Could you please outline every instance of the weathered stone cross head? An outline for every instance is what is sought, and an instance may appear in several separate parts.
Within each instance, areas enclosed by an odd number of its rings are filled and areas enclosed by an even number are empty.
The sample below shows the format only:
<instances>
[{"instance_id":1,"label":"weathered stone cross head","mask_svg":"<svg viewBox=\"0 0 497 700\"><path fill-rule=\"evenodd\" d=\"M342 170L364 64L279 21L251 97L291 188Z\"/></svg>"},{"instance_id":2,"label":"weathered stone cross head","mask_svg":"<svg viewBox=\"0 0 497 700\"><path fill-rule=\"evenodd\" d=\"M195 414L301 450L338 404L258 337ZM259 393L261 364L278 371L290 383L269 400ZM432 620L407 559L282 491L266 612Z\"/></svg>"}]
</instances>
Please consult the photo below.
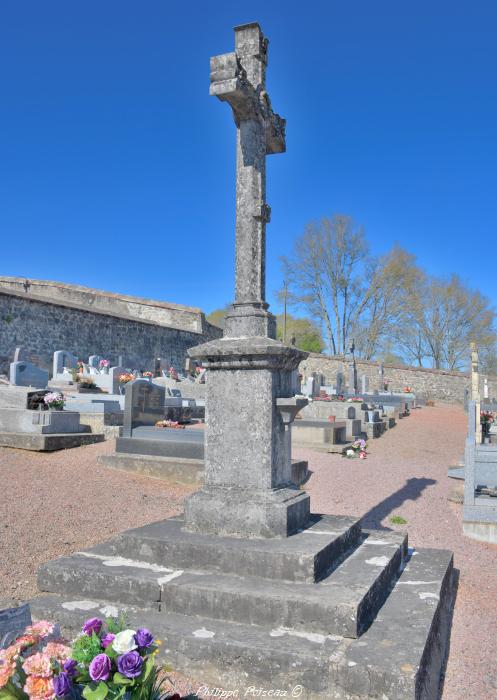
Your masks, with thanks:
<instances>
[{"instance_id":1,"label":"weathered stone cross head","mask_svg":"<svg viewBox=\"0 0 497 700\"><path fill-rule=\"evenodd\" d=\"M235 27L235 52L211 57L210 94L229 104L232 109L237 131L236 255L236 297L232 311L227 317L225 334L229 336L274 336L274 317L268 314L265 299L265 228L270 219L270 209L266 202L266 155L285 152L285 120L273 112L265 84L265 74L267 63L268 42L256 22Z\"/></svg>"},{"instance_id":2,"label":"weathered stone cross head","mask_svg":"<svg viewBox=\"0 0 497 700\"><path fill-rule=\"evenodd\" d=\"M264 138L266 154L280 153L285 151L285 120L273 112L268 94L265 88L265 74L268 58L268 40L263 34L257 22L235 27L235 52L220 55L211 58L210 94L228 102L232 108L235 121L238 128L243 120L259 120L264 128Z\"/></svg>"}]
</instances>

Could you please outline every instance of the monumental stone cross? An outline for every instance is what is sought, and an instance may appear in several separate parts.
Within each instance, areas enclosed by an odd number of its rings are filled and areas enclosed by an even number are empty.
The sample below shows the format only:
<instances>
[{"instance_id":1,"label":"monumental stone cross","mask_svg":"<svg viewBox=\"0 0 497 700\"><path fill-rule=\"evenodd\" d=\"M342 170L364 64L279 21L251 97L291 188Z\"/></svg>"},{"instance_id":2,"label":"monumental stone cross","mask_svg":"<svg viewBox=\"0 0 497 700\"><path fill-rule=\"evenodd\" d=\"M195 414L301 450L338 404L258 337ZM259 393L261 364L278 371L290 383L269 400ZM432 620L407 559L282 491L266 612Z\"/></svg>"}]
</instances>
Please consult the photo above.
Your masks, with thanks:
<instances>
[{"instance_id":1,"label":"monumental stone cross","mask_svg":"<svg viewBox=\"0 0 497 700\"><path fill-rule=\"evenodd\" d=\"M476 416L477 416L475 429L477 442L480 443L482 438L482 434L480 422L480 415L481 401L479 375L479 359L478 350L475 342L473 340L471 343L471 399L476 405Z\"/></svg>"},{"instance_id":2,"label":"monumental stone cross","mask_svg":"<svg viewBox=\"0 0 497 700\"><path fill-rule=\"evenodd\" d=\"M266 88L265 76L268 58L268 43L257 22L235 27L235 52L211 57L210 94L230 104L237 130L236 185L236 272L235 301L226 319L226 330L228 335L239 337L243 335L275 336L274 317L267 313L268 306L265 300L265 264L266 226L270 218L270 208L266 202L266 155L285 152L285 120L273 112Z\"/></svg>"},{"instance_id":3,"label":"monumental stone cross","mask_svg":"<svg viewBox=\"0 0 497 700\"><path fill-rule=\"evenodd\" d=\"M265 234L270 212L265 200L265 155L285 151L284 121L272 111L265 84L268 42L257 23L235 27L235 52L212 58L210 93L231 106L236 127L237 148L235 300L226 318L224 337L189 350L190 357L201 360L208 371L206 404L205 475L202 489L188 498L185 504L185 528L191 531L243 537L285 537L304 527L309 517L309 497L293 485L291 473L291 440L290 425L297 412L308 401L294 396L294 371L308 354L275 340L275 320L265 300Z\"/></svg>"}]
</instances>

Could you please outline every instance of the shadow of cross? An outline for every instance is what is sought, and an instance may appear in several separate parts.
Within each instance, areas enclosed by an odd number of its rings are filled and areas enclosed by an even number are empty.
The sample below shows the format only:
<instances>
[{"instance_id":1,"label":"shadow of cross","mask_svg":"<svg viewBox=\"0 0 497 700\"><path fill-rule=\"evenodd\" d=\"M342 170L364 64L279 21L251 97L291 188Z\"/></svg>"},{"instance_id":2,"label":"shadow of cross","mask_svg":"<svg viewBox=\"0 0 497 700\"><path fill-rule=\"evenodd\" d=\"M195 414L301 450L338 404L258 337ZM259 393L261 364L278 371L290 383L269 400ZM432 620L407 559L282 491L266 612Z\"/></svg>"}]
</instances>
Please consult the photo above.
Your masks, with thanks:
<instances>
[{"instance_id":1,"label":"shadow of cross","mask_svg":"<svg viewBox=\"0 0 497 700\"><path fill-rule=\"evenodd\" d=\"M406 480L403 486L381 501L364 514L362 521L363 526L383 530L388 530L389 528L382 525L381 521L389 515L389 514L408 500L417 500L426 488L437 483L436 480L429 478L418 478L414 477Z\"/></svg>"}]
</instances>

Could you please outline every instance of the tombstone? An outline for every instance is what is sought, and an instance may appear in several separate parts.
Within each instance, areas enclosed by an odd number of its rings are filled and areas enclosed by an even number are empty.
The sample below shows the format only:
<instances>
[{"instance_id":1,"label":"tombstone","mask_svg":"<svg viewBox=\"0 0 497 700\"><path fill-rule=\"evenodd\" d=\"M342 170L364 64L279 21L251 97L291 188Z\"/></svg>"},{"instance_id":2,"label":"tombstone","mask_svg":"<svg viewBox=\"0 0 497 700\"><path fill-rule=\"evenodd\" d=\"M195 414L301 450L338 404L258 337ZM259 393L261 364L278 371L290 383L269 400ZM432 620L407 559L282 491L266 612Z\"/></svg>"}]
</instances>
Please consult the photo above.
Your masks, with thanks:
<instances>
[{"instance_id":1,"label":"tombstone","mask_svg":"<svg viewBox=\"0 0 497 700\"><path fill-rule=\"evenodd\" d=\"M98 369L100 368L100 364L101 359L104 359L99 355L92 355L89 357L88 364L89 366Z\"/></svg>"},{"instance_id":2,"label":"tombstone","mask_svg":"<svg viewBox=\"0 0 497 700\"><path fill-rule=\"evenodd\" d=\"M53 380L60 381L72 381L72 375L71 370L77 367L78 358L71 353L65 350L59 350L54 353L53 358Z\"/></svg>"},{"instance_id":3,"label":"tombstone","mask_svg":"<svg viewBox=\"0 0 497 700\"><path fill-rule=\"evenodd\" d=\"M42 369L29 362L23 361L18 361L10 364L9 380L12 385L17 386L29 386L43 388L47 386L49 378L49 374L47 370Z\"/></svg>"},{"instance_id":4,"label":"tombstone","mask_svg":"<svg viewBox=\"0 0 497 700\"><path fill-rule=\"evenodd\" d=\"M26 603L15 605L13 601L5 601L0 599L0 649L5 649L19 636L20 636L26 627L32 624L30 606Z\"/></svg>"},{"instance_id":5,"label":"tombstone","mask_svg":"<svg viewBox=\"0 0 497 700\"><path fill-rule=\"evenodd\" d=\"M380 392L384 391L384 365L381 361L379 366L378 373L378 389Z\"/></svg>"},{"instance_id":6,"label":"tombstone","mask_svg":"<svg viewBox=\"0 0 497 700\"><path fill-rule=\"evenodd\" d=\"M312 398L315 394L315 386L316 384L315 379L313 375L312 375L307 378L307 379L302 389L302 393L304 396Z\"/></svg>"},{"instance_id":7,"label":"tombstone","mask_svg":"<svg viewBox=\"0 0 497 700\"><path fill-rule=\"evenodd\" d=\"M349 381L348 388L349 394L356 396L358 392L357 374L357 370L355 360L354 358L349 364Z\"/></svg>"},{"instance_id":8,"label":"tombstone","mask_svg":"<svg viewBox=\"0 0 497 700\"><path fill-rule=\"evenodd\" d=\"M131 437L133 429L140 426L148 426L155 425L156 421L164 419L165 392L165 388L159 385L152 383L145 379L136 379L127 383L125 391L125 401L123 431L123 437Z\"/></svg>"},{"instance_id":9,"label":"tombstone","mask_svg":"<svg viewBox=\"0 0 497 700\"><path fill-rule=\"evenodd\" d=\"M343 394L344 378L343 373L339 371L339 372L336 373L336 395L340 396L341 395Z\"/></svg>"},{"instance_id":10,"label":"tombstone","mask_svg":"<svg viewBox=\"0 0 497 700\"><path fill-rule=\"evenodd\" d=\"M369 389L369 379L367 375L366 374L362 374L361 379L361 390L362 394L367 394Z\"/></svg>"},{"instance_id":11,"label":"tombstone","mask_svg":"<svg viewBox=\"0 0 497 700\"><path fill-rule=\"evenodd\" d=\"M162 376L161 365L161 358L155 358L154 363L154 377L158 377Z\"/></svg>"},{"instance_id":12,"label":"tombstone","mask_svg":"<svg viewBox=\"0 0 497 700\"><path fill-rule=\"evenodd\" d=\"M26 352L24 348L19 346L15 350L13 362L28 361L29 361L28 353Z\"/></svg>"}]
</instances>

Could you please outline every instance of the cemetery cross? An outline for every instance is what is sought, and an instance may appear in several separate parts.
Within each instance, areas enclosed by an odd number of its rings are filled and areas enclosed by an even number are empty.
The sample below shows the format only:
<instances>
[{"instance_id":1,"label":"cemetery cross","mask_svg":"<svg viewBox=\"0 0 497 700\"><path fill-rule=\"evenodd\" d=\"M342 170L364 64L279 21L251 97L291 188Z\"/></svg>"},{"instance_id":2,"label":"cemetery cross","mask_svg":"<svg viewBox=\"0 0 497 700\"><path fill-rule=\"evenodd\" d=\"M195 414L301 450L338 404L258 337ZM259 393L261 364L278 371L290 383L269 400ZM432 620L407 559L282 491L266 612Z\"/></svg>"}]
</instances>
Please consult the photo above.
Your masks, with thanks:
<instances>
[{"instance_id":1,"label":"cemetery cross","mask_svg":"<svg viewBox=\"0 0 497 700\"><path fill-rule=\"evenodd\" d=\"M235 52L211 57L210 94L230 104L237 130L236 195L236 226L235 301L226 321L227 334L234 336L246 335L274 336L273 317L267 313L268 305L265 300L265 250L266 226L270 218L270 208L266 202L266 155L285 152L285 120L273 112L266 88L265 76L268 56L268 43L257 22L235 27Z\"/></svg>"}]
</instances>

